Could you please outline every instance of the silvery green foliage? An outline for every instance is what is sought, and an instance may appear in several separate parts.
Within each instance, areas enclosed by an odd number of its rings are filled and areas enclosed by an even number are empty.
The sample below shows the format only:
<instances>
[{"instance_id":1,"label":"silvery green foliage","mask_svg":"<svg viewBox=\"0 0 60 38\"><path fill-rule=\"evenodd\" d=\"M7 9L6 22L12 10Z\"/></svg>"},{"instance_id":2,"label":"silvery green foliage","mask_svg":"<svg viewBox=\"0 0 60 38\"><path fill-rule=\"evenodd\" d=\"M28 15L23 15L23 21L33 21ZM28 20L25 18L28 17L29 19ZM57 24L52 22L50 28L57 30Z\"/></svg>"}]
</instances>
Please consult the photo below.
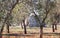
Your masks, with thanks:
<instances>
[{"instance_id":1,"label":"silvery green foliage","mask_svg":"<svg viewBox=\"0 0 60 38\"><path fill-rule=\"evenodd\" d=\"M56 0L40 0L40 1L36 6L38 7L35 7L35 10L39 13L39 17L43 20L43 19L46 15L47 14L46 9L47 11L50 10L50 11L56 7ZM46 20L46 22L47 22L47 21Z\"/></svg>"},{"instance_id":2,"label":"silvery green foliage","mask_svg":"<svg viewBox=\"0 0 60 38\"><path fill-rule=\"evenodd\" d=\"M10 11L12 8L12 7L16 2L16 0L0 0L0 23L2 21L3 22L7 16L7 13L10 13ZM10 23L12 20L12 15L10 15L9 19L8 17Z\"/></svg>"}]
</instances>

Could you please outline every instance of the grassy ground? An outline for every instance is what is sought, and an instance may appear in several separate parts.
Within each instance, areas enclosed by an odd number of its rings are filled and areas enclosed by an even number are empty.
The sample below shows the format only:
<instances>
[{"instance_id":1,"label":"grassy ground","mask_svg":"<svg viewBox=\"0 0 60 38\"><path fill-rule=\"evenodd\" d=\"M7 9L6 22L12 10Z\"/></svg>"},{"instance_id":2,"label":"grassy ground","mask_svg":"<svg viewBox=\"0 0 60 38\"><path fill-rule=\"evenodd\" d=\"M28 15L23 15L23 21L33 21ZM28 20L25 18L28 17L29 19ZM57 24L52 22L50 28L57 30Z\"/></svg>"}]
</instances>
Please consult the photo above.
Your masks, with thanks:
<instances>
[{"instance_id":1,"label":"grassy ground","mask_svg":"<svg viewBox=\"0 0 60 38\"><path fill-rule=\"evenodd\" d=\"M10 36L10 38L39 38L40 37L39 33L40 35L40 28L35 28L37 27L31 28L27 28L27 33L29 34L25 35L24 34L24 29L23 29L19 27L10 27L10 34L21 34L25 36ZM43 34L43 38L60 38L60 27L56 28L59 30L56 30L53 34L52 29L53 28L43 28L43 33L46 33L44 34ZM6 30L5 28L3 33L6 34ZM3 37L4 38L7 36ZM48 34L47 35L47 33L48 33ZM50 33L50 34L49 35L49 33Z\"/></svg>"}]
</instances>

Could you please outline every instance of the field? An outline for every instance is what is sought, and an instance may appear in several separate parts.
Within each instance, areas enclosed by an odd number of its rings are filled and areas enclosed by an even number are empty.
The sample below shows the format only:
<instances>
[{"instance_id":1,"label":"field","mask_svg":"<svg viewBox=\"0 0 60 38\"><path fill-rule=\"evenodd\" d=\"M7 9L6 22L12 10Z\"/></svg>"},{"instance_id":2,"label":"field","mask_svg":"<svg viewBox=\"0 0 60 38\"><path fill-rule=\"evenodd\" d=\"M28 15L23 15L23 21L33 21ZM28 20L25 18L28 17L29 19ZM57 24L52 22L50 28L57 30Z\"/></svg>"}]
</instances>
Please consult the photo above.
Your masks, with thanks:
<instances>
[{"instance_id":1,"label":"field","mask_svg":"<svg viewBox=\"0 0 60 38\"><path fill-rule=\"evenodd\" d=\"M24 29L18 27L18 26L16 27L10 27L10 32L9 36L3 36L3 38L40 38L40 28L35 27L33 28L27 28L27 34L24 34ZM52 29L53 28L44 28L43 31L43 38L60 38L60 28L58 27L57 29L59 30L56 30L53 34ZM7 34L6 33L6 29L5 28L3 34L9 35Z\"/></svg>"}]
</instances>

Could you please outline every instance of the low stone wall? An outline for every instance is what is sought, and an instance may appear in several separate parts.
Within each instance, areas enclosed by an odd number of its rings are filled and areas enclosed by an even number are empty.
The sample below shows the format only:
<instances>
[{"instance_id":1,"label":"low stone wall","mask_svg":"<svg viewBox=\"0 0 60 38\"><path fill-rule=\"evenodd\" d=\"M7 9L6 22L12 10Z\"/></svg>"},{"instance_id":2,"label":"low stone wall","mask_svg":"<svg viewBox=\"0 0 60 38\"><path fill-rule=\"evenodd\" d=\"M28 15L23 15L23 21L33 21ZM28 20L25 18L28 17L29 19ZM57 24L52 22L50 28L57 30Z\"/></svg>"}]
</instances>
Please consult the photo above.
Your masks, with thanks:
<instances>
[{"instance_id":1,"label":"low stone wall","mask_svg":"<svg viewBox=\"0 0 60 38\"><path fill-rule=\"evenodd\" d=\"M43 36L43 38L60 38L60 33L44 33Z\"/></svg>"},{"instance_id":2,"label":"low stone wall","mask_svg":"<svg viewBox=\"0 0 60 38\"><path fill-rule=\"evenodd\" d=\"M39 38L39 35L37 34L38 35L34 34L4 34L3 33L2 38Z\"/></svg>"},{"instance_id":3,"label":"low stone wall","mask_svg":"<svg viewBox=\"0 0 60 38\"><path fill-rule=\"evenodd\" d=\"M38 34L3 34L2 38L40 38L40 35ZM44 33L43 36L43 38L60 38L60 33ZM0 34L0 36L1 36L1 35Z\"/></svg>"}]
</instances>

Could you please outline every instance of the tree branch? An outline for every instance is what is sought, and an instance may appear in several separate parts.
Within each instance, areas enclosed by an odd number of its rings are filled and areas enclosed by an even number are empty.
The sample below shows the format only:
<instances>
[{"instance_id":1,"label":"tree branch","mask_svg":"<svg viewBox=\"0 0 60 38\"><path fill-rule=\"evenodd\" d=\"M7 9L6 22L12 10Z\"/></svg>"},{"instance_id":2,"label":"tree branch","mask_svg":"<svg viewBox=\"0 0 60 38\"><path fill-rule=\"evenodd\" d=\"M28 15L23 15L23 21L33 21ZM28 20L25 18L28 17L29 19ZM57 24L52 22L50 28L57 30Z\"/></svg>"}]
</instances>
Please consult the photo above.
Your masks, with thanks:
<instances>
[{"instance_id":1,"label":"tree branch","mask_svg":"<svg viewBox=\"0 0 60 38\"><path fill-rule=\"evenodd\" d=\"M14 9L17 4L18 4L19 0L16 0L16 2L12 7L9 13L8 12L3 23L0 34L3 32L4 26L11 14L13 9ZM9 29L9 28L8 27L8 29Z\"/></svg>"}]
</instances>

